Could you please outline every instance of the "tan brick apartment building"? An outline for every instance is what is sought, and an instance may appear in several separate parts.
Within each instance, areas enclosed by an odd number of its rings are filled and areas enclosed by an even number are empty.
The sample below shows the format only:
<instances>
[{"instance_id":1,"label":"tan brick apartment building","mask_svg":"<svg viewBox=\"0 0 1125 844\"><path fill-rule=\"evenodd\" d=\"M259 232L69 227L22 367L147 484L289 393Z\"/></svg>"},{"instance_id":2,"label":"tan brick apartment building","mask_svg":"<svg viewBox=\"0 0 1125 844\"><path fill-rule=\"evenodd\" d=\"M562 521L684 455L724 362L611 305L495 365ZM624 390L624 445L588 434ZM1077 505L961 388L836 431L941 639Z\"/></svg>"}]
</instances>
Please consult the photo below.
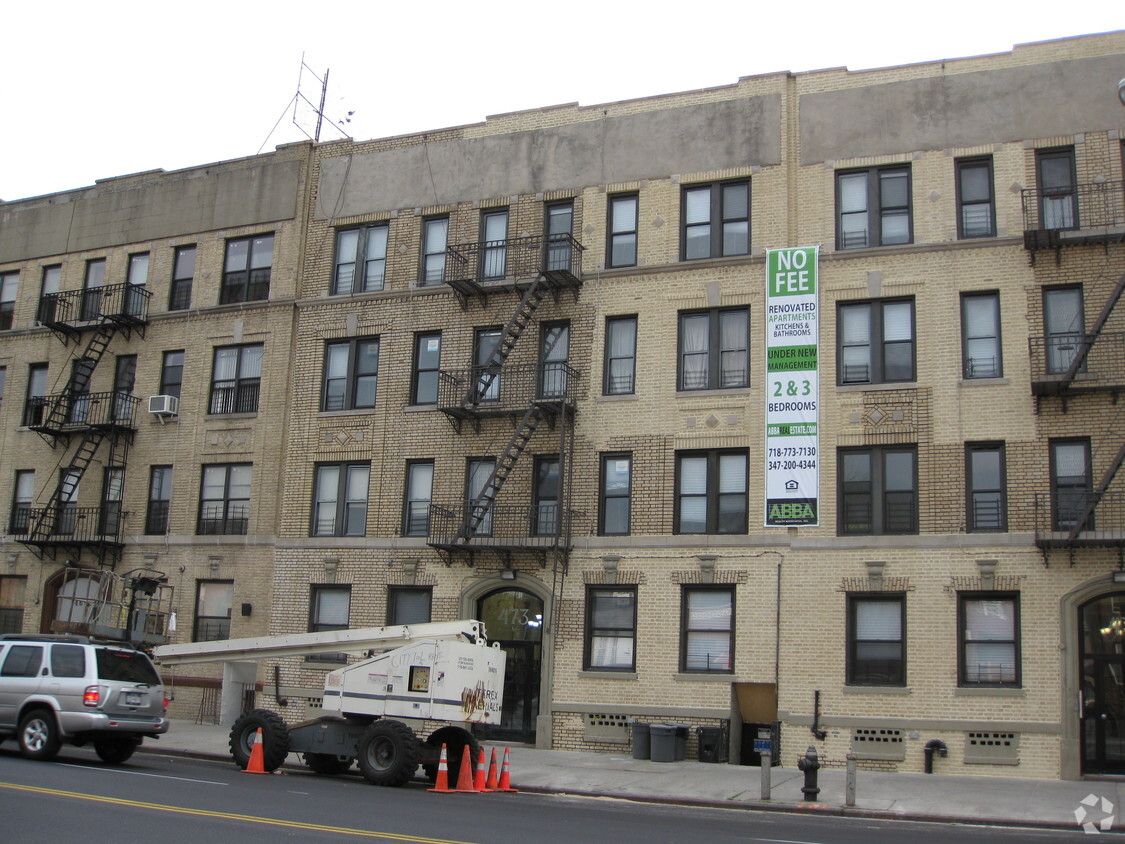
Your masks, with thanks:
<instances>
[{"instance_id":1,"label":"tan brick apartment building","mask_svg":"<svg viewBox=\"0 0 1125 844\"><path fill-rule=\"evenodd\" d=\"M0 618L6 630L97 629L107 587L119 627L137 614L138 569L161 573L151 639L174 610L173 641L480 617L510 655L502 737L558 748L624 750L631 720L730 727L732 756L750 762L758 729L776 722L786 765L813 742L832 763L854 751L865 765L919 771L928 740L947 744L938 772L1049 777L1125 772L1125 581L1125 495L1118 467L1124 453L1125 318L1116 306L1125 270L1122 108L1113 92L1125 69L1125 36L1117 33L1016 47L1012 53L854 73L840 70L747 77L730 86L589 107L569 105L493 117L484 123L389 139L289 146L256 158L108 180L91 188L0 205L0 467L0 494L12 503L0 560ZM767 370L766 250L819 244L819 404L814 525L766 528L766 471L787 471L791 455L769 452L764 415L771 399L804 390ZM321 658L228 669L221 711L236 712L245 681L263 704L296 719L316 710L320 677L337 663ZM210 713L217 675L202 668L177 678L176 715Z\"/></svg>"}]
</instances>

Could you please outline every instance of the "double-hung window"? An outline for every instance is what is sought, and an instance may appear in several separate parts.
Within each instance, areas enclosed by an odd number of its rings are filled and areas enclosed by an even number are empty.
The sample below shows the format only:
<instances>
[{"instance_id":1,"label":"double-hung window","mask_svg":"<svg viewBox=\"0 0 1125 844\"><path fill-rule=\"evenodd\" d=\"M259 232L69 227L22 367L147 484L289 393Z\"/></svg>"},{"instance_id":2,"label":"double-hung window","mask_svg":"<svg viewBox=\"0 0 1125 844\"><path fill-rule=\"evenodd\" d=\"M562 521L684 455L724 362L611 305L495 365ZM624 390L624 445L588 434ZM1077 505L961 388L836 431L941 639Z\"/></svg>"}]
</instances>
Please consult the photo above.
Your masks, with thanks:
<instances>
[{"instance_id":1,"label":"double-hung window","mask_svg":"<svg viewBox=\"0 0 1125 844\"><path fill-rule=\"evenodd\" d=\"M560 531L559 471L560 463L557 456L536 456L534 465L533 514L531 534L535 536L558 536Z\"/></svg>"},{"instance_id":2,"label":"double-hung window","mask_svg":"<svg viewBox=\"0 0 1125 844\"><path fill-rule=\"evenodd\" d=\"M1083 287L1070 285L1044 288L1043 295L1047 373L1052 374L1062 374L1067 372L1089 339L1085 332ZM1083 359L1077 371L1084 372L1087 360Z\"/></svg>"},{"instance_id":3,"label":"double-hung window","mask_svg":"<svg viewBox=\"0 0 1125 844\"><path fill-rule=\"evenodd\" d=\"M635 193L609 197L608 204L606 267L613 268L635 266L637 262L638 208L639 196Z\"/></svg>"},{"instance_id":4,"label":"double-hung window","mask_svg":"<svg viewBox=\"0 0 1125 844\"><path fill-rule=\"evenodd\" d=\"M474 333L474 356L473 360L474 398L474 402L499 401L501 394L501 364L493 362L494 354L498 351L503 333L502 328L477 328Z\"/></svg>"},{"instance_id":5,"label":"double-hung window","mask_svg":"<svg viewBox=\"0 0 1125 844\"><path fill-rule=\"evenodd\" d=\"M0 634L17 634L22 632L24 613L24 599L27 578L23 576L0 576Z\"/></svg>"},{"instance_id":6,"label":"double-hung window","mask_svg":"<svg viewBox=\"0 0 1125 844\"><path fill-rule=\"evenodd\" d=\"M314 506L311 536L365 536L370 472L370 463L334 463L317 465L314 488Z\"/></svg>"},{"instance_id":7,"label":"double-hung window","mask_svg":"<svg viewBox=\"0 0 1125 844\"><path fill-rule=\"evenodd\" d=\"M220 304L264 300L269 298L273 256L274 238L272 233L227 241L223 275L220 293Z\"/></svg>"},{"instance_id":8,"label":"double-hung window","mask_svg":"<svg viewBox=\"0 0 1125 844\"><path fill-rule=\"evenodd\" d=\"M963 377L967 379L1001 377L1003 372L1000 336L1000 305L998 292L961 294Z\"/></svg>"},{"instance_id":9,"label":"double-hung window","mask_svg":"<svg viewBox=\"0 0 1125 844\"><path fill-rule=\"evenodd\" d=\"M448 217L429 218L423 221L422 242L422 285L441 284L444 279L449 221Z\"/></svg>"},{"instance_id":10,"label":"double-hung window","mask_svg":"<svg viewBox=\"0 0 1125 844\"><path fill-rule=\"evenodd\" d=\"M190 307L192 290L196 259L196 245L191 245L176 247L174 252L173 273L170 289L168 310L182 310Z\"/></svg>"},{"instance_id":11,"label":"double-hung window","mask_svg":"<svg viewBox=\"0 0 1125 844\"><path fill-rule=\"evenodd\" d=\"M209 410L213 414L250 413L258 410L263 352L263 344L215 348Z\"/></svg>"},{"instance_id":12,"label":"double-hung window","mask_svg":"<svg viewBox=\"0 0 1125 844\"><path fill-rule=\"evenodd\" d=\"M1092 493L1092 478L1090 464L1090 440L1085 438L1051 440L1050 448L1051 487L1053 526L1054 531L1071 531L1078 523L1089 506ZM1090 511L1080 530L1094 530L1094 512Z\"/></svg>"},{"instance_id":13,"label":"double-hung window","mask_svg":"<svg viewBox=\"0 0 1125 844\"><path fill-rule=\"evenodd\" d=\"M846 681L847 685L904 686L906 681L905 662L905 596L899 594L861 595L848 595Z\"/></svg>"},{"instance_id":14,"label":"double-hung window","mask_svg":"<svg viewBox=\"0 0 1125 844\"><path fill-rule=\"evenodd\" d=\"M326 349L322 405L322 411L332 411L371 408L375 406L380 351L378 338L365 338L328 343Z\"/></svg>"},{"instance_id":15,"label":"double-hung window","mask_svg":"<svg viewBox=\"0 0 1125 844\"><path fill-rule=\"evenodd\" d=\"M599 511L599 535L626 535L630 534L632 455L628 453L612 453L601 455L601 497Z\"/></svg>"},{"instance_id":16,"label":"double-hung window","mask_svg":"<svg viewBox=\"0 0 1125 844\"><path fill-rule=\"evenodd\" d=\"M35 470L17 470L15 474L15 481L12 507L8 531L11 535L22 536L27 534L30 526L32 503L34 498L35 476Z\"/></svg>"},{"instance_id":17,"label":"double-hung window","mask_svg":"<svg viewBox=\"0 0 1125 844\"><path fill-rule=\"evenodd\" d=\"M567 199L566 201L551 203L545 206L545 225L546 237L544 266L547 271L571 270L573 253L572 242L572 233L574 213L573 202Z\"/></svg>"},{"instance_id":18,"label":"double-hung window","mask_svg":"<svg viewBox=\"0 0 1125 844\"><path fill-rule=\"evenodd\" d=\"M102 314L103 287L105 283L106 259L100 258L87 260L86 264L82 297L79 318L83 320L92 320L100 318Z\"/></svg>"},{"instance_id":19,"label":"double-hung window","mask_svg":"<svg viewBox=\"0 0 1125 844\"><path fill-rule=\"evenodd\" d=\"M216 464L203 466L200 496L200 505L197 534L204 535L243 535L248 534L249 506L252 478L252 464Z\"/></svg>"},{"instance_id":20,"label":"double-hung window","mask_svg":"<svg viewBox=\"0 0 1125 844\"><path fill-rule=\"evenodd\" d=\"M729 673L733 671L735 590L733 586L684 586L682 594L681 652L681 672L720 673Z\"/></svg>"},{"instance_id":21,"label":"double-hung window","mask_svg":"<svg viewBox=\"0 0 1125 844\"><path fill-rule=\"evenodd\" d=\"M14 310L18 287L19 274L16 270L12 272L0 273L0 330L7 330L13 328L14 318Z\"/></svg>"},{"instance_id":22,"label":"double-hung window","mask_svg":"<svg viewBox=\"0 0 1125 844\"><path fill-rule=\"evenodd\" d=\"M687 186L682 189L682 255L685 260L712 258L750 254L750 189L748 180Z\"/></svg>"},{"instance_id":23,"label":"double-hung window","mask_svg":"<svg viewBox=\"0 0 1125 844\"><path fill-rule=\"evenodd\" d=\"M1074 229L1079 226L1074 148L1069 147L1060 149L1040 150L1036 156L1041 227L1046 230Z\"/></svg>"},{"instance_id":24,"label":"double-hung window","mask_svg":"<svg viewBox=\"0 0 1125 844\"><path fill-rule=\"evenodd\" d=\"M192 642L225 640L229 638L233 603L234 581L221 581L199 580L197 584L197 600Z\"/></svg>"},{"instance_id":25,"label":"double-hung window","mask_svg":"<svg viewBox=\"0 0 1125 844\"><path fill-rule=\"evenodd\" d=\"M915 381L914 300L908 299L842 303L838 307L838 376L840 385L910 381Z\"/></svg>"},{"instance_id":26,"label":"double-hung window","mask_svg":"<svg viewBox=\"0 0 1125 844\"><path fill-rule=\"evenodd\" d=\"M123 309L125 313L131 316L143 316L147 313L146 298L146 291L150 262L150 253L137 253L129 256L124 296Z\"/></svg>"},{"instance_id":27,"label":"double-hung window","mask_svg":"<svg viewBox=\"0 0 1125 844\"><path fill-rule=\"evenodd\" d=\"M386 223L362 227L339 230L336 234L336 251L332 289L332 295L343 295L355 293L381 291L384 285L389 227Z\"/></svg>"},{"instance_id":28,"label":"double-hung window","mask_svg":"<svg viewBox=\"0 0 1125 844\"><path fill-rule=\"evenodd\" d=\"M40 297L36 319L39 324L49 324L54 322L57 314L59 294L61 279L61 264L43 267Z\"/></svg>"},{"instance_id":29,"label":"double-hung window","mask_svg":"<svg viewBox=\"0 0 1125 844\"><path fill-rule=\"evenodd\" d=\"M607 317L606 324L605 355L603 393L607 395L620 395L631 394L635 392L637 316Z\"/></svg>"},{"instance_id":30,"label":"double-hung window","mask_svg":"<svg viewBox=\"0 0 1125 844\"><path fill-rule=\"evenodd\" d=\"M876 447L841 449L838 454L839 504L838 508L839 534L846 535L912 534L918 532L917 459L916 446L884 446Z\"/></svg>"},{"instance_id":31,"label":"double-hung window","mask_svg":"<svg viewBox=\"0 0 1125 844\"><path fill-rule=\"evenodd\" d=\"M635 648L636 630L637 586L592 586L587 589L586 611L585 666L586 670L631 672L635 670L636 660Z\"/></svg>"},{"instance_id":32,"label":"double-hung window","mask_svg":"<svg viewBox=\"0 0 1125 844\"><path fill-rule=\"evenodd\" d=\"M1021 683L1020 660L1020 638L1019 599L1017 594L993 593L958 593L959 657L959 685L965 687L983 686L1018 687Z\"/></svg>"},{"instance_id":33,"label":"double-hung window","mask_svg":"<svg viewBox=\"0 0 1125 844\"><path fill-rule=\"evenodd\" d=\"M749 386L748 324L750 314L745 307L681 313L679 319L679 357L678 390L724 389Z\"/></svg>"},{"instance_id":34,"label":"double-hung window","mask_svg":"<svg viewBox=\"0 0 1125 844\"><path fill-rule=\"evenodd\" d=\"M438 400L440 366L441 332L415 334L415 340L412 395L412 405L436 404Z\"/></svg>"},{"instance_id":35,"label":"double-hung window","mask_svg":"<svg viewBox=\"0 0 1125 844\"><path fill-rule=\"evenodd\" d=\"M481 211L481 227L480 276L482 280L492 280L504 278L507 271L507 248L509 213L507 209L493 209Z\"/></svg>"},{"instance_id":36,"label":"double-hung window","mask_svg":"<svg viewBox=\"0 0 1125 844\"><path fill-rule=\"evenodd\" d=\"M496 465L495 458L487 457L485 458L470 458L467 462L466 487L466 513L465 526L467 531L471 530L472 536L491 536L493 527L493 500L484 497Z\"/></svg>"},{"instance_id":37,"label":"double-hung window","mask_svg":"<svg viewBox=\"0 0 1125 844\"><path fill-rule=\"evenodd\" d=\"M837 249L842 250L912 243L911 194L911 172L909 166L892 166L837 172Z\"/></svg>"},{"instance_id":38,"label":"double-hung window","mask_svg":"<svg viewBox=\"0 0 1125 844\"><path fill-rule=\"evenodd\" d=\"M123 493L124 479L124 469L120 467L108 467L104 468L102 495L98 532L100 536L119 538L121 527Z\"/></svg>"},{"instance_id":39,"label":"double-hung window","mask_svg":"<svg viewBox=\"0 0 1125 844\"><path fill-rule=\"evenodd\" d=\"M675 533L680 534L738 534L747 532L747 452L743 450L705 450L677 453Z\"/></svg>"},{"instance_id":40,"label":"double-hung window","mask_svg":"<svg viewBox=\"0 0 1125 844\"><path fill-rule=\"evenodd\" d=\"M1006 531L1006 488L1004 443L968 443L966 447L967 525L969 531Z\"/></svg>"},{"instance_id":41,"label":"double-hung window","mask_svg":"<svg viewBox=\"0 0 1125 844\"><path fill-rule=\"evenodd\" d=\"M309 632L325 632L346 630L349 626L351 586L312 585L310 597ZM347 655L343 653L326 653L309 656L307 661L316 662L342 663L347 661Z\"/></svg>"},{"instance_id":42,"label":"double-hung window","mask_svg":"<svg viewBox=\"0 0 1125 844\"><path fill-rule=\"evenodd\" d=\"M963 239L996 236L993 167L992 156L983 157L958 159L955 163L958 213L958 236Z\"/></svg>"},{"instance_id":43,"label":"double-hung window","mask_svg":"<svg viewBox=\"0 0 1125 844\"><path fill-rule=\"evenodd\" d=\"M149 535L159 535L166 534L168 530L168 521L173 473L173 467L169 465L155 465L150 467L150 479L148 499L146 514L145 533Z\"/></svg>"},{"instance_id":44,"label":"double-hung window","mask_svg":"<svg viewBox=\"0 0 1125 844\"><path fill-rule=\"evenodd\" d=\"M432 587L387 586L387 624L392 626L430 623L432 610Z\"/></svg>"},{"instance_id":45,"label":"double-hung window","mask_svg":"<svg viewBox=\"0 0 1125 844\"><path fill-rule=\"evenodd\" d=\"M48 377L48 363L35 363L29 365L27 390L23 420L25 426L41 425L45 415L46 404L46 393Z\"/></svg>"},{"instance_id":46,"label":"double-hung window","mask_svg":"<svg viewBox=\"0 0 1125 844\"><path fill-rule=\"evenodd\" d=\"M179 398L181 393L184 363L184 349L163 352L160 380L159 394L172 396Z\"/></svg>"},{"instance_id":47,"label":"double-hung window","mask_svg":"<svg viewBox=\"0 0 1125 844\"><path fill-rule=\"evenodd\" d=\"M430 512L434 471L434 462L430 460L420 460L407 463L403 531L404 536L427 536L429 532Z\"/></svg>"}]
</instances>

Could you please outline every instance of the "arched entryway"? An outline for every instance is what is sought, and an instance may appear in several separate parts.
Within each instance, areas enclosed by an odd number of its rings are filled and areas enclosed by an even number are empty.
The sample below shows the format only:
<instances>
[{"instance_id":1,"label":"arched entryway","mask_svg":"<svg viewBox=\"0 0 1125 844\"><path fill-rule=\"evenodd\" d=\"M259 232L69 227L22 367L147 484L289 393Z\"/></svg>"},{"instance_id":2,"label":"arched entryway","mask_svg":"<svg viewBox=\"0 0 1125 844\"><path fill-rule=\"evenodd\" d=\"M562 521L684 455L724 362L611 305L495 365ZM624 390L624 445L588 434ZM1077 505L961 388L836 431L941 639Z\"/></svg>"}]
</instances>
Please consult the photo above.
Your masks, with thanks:
<instances>
[{"instance_id":1,"label":"arched entryway","mask_svg":"<svg viewBox=\"0 0 1125 844\"><path fill-rule=\"evenodd\" d=\"M44 584L40 629L40 633L52 633L59 632L56 622L68 622L79 625L89 622L100 593L100 587L96 574L91 572L90 576L86 576L80 571L61 569L48 578Z\"/></svg>"},{"instance_id":2,"label":"arched entryway","mask_svg":"<svg viewBox=\"0 0 1125 844\"><path fill-rule=\"evenodd\" d=\"M490 643L497 642L507 655L501 724L484 728L480 733L482 738L533 743L540 702L540 682L543 654L544 601L536 595L520 588L503 587L488 592L477 599L477 618L484 622Z\"/></svg>"},{"instance_id":3,"label":"arched entryway","mask_svg":"<svg viewBox=\"0 0 1125 844\"><path fill-rule=\"evenodd\" d=\"M1082 774L1125 774L1125 592L1116 592L1097 597L1081 605L1078 612L1081 685L1080 736L1081 770Z\"/></svg>"}]
</instances>

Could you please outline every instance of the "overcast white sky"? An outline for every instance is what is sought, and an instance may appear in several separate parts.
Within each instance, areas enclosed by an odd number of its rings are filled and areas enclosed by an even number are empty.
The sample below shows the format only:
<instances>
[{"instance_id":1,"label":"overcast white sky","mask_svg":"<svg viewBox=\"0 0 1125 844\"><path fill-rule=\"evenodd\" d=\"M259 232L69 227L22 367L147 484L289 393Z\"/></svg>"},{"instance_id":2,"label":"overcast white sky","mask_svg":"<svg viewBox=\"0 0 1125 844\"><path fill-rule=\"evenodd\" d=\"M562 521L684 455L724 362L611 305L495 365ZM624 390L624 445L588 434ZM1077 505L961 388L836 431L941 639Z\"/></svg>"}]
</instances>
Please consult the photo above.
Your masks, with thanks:
<instances>
[{"instance_id":1,"label":"overcast white sky","mask_svg":"<svg viewBox=\"0 0 1125 844\"><path fill-rule=\"evenodd\" d=\"M337 120L354 111L347 133L360 140L481 121L487 115L570 102L586 105L732 83L741 76L845 66L852 70L1007 51L1015 44L1125 28L1121 0L1087 0L1046 12L1046 0L1012 3L959 0L920 4L877 0L780 2L709 0L663 4L607 0L451 2L444 0L359 0L353 3L281 2L77 2L10 3L3 15L5 35L0 52L6 72L0 85L0 197L11 200L90 185L97 179L158 168L170 170L250 155L303 137L292 121L302 55L314 71L330 70L327 113ZM320 84L306 72L303 89L315 102ZM322 140L341 137L325 127Z\"/></svg>"}]
</instances>

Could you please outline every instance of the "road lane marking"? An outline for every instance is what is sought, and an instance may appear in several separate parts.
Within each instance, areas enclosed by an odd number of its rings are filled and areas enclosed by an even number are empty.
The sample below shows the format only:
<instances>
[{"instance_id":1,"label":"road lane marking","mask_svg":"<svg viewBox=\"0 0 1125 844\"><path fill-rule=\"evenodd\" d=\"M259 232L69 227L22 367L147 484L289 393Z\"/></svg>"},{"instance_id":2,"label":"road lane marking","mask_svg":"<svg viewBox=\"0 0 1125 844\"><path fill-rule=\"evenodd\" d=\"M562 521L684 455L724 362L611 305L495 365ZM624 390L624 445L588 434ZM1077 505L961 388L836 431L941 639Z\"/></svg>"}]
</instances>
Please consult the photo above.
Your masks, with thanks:
<instances>
[{"instance_id":1,"label":"road lane marking","mask_svg":"<svg viewBox=\"0 0 1125 844\"><path fill-rule=\"evenodd\" d=\"M166 775L161 775L143 772L118 769L114 768L96 768L100 772L104 772L169 779L173 780L206 784L229 785L229 782L213 781ZM55 763L60 767L72 767L87 770L91 770L91 766L67 763Z\"/></svg>"},{"instance_id":2,"label":"road lane marking","mask_svg":"<svg viewBox=\"0 0 1125 844\"><path fill-rule=\"evenodd\" d=\"M58 797L66 797L127 807L260 824L287 828L408 842L415 844L469 844L469 842L446 839L307 823L210 810L197 809L122 799L42 787L0 782L0 788Z\"/></svg>"}]
</instances>

